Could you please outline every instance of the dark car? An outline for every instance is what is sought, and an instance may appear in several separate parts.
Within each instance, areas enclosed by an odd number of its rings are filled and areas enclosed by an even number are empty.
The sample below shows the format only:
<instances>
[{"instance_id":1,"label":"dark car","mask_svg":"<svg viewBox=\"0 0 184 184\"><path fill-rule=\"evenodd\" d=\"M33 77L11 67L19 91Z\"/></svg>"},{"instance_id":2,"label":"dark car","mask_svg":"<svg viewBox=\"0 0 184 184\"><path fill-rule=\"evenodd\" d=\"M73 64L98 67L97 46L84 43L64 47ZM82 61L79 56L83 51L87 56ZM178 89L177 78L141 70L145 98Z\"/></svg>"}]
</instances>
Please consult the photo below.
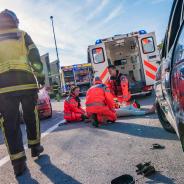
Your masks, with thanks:
<instances>
[{"instance_id":1,"label":"dark car","mask_svg":"<svg viewBox=\"0 0 184 184\"><path fill-rule=\"evenodd\" d=\"M157 72L156 79L155 87L156 97L156 107L159 119L164 129L170 132L176 132L181 142L184 151L184 0L174 0L170 15L169 22L165 36L163 47L161 55L161 64Z\"/></svg>"}]
</instances>

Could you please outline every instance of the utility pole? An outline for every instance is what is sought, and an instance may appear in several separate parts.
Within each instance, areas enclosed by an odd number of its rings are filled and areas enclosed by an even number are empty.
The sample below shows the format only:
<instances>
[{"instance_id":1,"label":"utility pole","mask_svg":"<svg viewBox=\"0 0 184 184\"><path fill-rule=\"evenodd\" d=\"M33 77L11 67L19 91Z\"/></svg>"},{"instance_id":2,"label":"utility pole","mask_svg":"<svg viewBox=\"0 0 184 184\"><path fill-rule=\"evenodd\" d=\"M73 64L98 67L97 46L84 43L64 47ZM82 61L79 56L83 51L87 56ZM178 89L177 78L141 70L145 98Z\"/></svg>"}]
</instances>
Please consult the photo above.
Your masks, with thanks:
<instances>
[{"instance_id":1,"label":"utility pole","mask_svg":"<svg viewBox=\"0 0 184 184\"><path fill-rule=\"evenodd\" d=\"M55 33L54 25L53 16L50 16L51 21L52 25L54 39L56 52L57 60L58 75L59 83L59 87L61 91L61 84L60 69L60 62L58 52L57 43Z\"/></svg>"}]
</instances>

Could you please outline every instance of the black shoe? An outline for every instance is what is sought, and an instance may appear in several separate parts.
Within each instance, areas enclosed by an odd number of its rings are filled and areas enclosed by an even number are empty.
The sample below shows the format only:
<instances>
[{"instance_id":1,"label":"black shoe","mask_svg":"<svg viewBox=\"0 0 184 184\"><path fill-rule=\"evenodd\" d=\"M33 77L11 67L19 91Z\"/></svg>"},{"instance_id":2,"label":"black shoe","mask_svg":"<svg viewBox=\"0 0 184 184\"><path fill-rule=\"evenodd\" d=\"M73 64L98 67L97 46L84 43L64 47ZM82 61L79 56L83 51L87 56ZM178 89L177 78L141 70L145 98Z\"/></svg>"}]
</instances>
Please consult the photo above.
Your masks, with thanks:
<instances>
[{"instance_id":1,"label":"black shoe","mask_svg":"<svg viewBox=\"0 0 184 184\"><path fill-rule=\"evenodd\" d=\"M99 128L99 123L97 118L97 114L92 114L91 118L92 120L92 125L97 128L98 126Z\"/></svg>"},{"instance_id":2,"label":"black shoe","mask_svg":"<svg viewBox=\"0 0 184 184\"><path fill-rule=\"evenodd\" d=\"M98 121L94 121L93 120L92 125L97 128L98 126L99 128L99 124Z\"/></svg>"},{"instance_id":3,"label":"black shoe","mask_svg":"<svg viewBox=\"0 0 184 184\"><path fill-rule=\"evenodd\" d=\"M31 148L31 153L32 157L38 157L44 150L43 146L39 145L36 146Z\"/></svg>"},{"instance_id":4,"label":"black shoe","mask_svg":"<svg viewBox=\"0 0 184 184\"><path fill-rule=\"evenodd\" d=\"M16 177L20 176L27 170L27 166L25 161L20 161L19 163L13 164L14 173Z\"/></svg>"}]
</instances>

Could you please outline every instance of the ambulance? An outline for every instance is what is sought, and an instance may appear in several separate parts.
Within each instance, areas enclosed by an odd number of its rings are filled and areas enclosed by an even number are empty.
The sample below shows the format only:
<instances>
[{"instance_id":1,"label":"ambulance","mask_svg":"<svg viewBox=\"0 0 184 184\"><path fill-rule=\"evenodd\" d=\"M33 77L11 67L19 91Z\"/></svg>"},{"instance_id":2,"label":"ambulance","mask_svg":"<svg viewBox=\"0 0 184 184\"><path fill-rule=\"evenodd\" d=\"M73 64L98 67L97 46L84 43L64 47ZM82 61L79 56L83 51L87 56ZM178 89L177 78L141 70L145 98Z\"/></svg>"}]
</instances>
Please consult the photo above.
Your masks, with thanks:
<instances>
[{"instance_id":1,"label":"ambulance","mask_svg":"<svg viewBox=\"0 0 184 184\"><path fill-rule=\"evenodd\" d=\"M61 67L61 75L63 90L63 95L68 94L69 90L70 90L71 86L76 85L80 87L80 90L81 94L85 94L91 85L92 83L93 76L92 67L90 63L86 63L82 64L78 64L67 66L65 66Z\"/></svg>"},{"instance_id":2,"label":"ambulance","mask_svg":"<svg viewBox=\"0 0 184 184\"><path fill-rule=\"evenodd\" d=\"M94 76L99 76L104 83L108 83L107 82L109 78L108 68L107 70L108 65L112 64L116 66L117 70L119 70L122 74L126 75L129 81L129 87L132 95L147 94L151 94L156 77L156 73L160 63L160 59L159 52L157 48L155 33L153 32L148 33L144 30L139 30L141 31L133 32L128 34L124 34L116 35L112 37L97 40L94 45L90 45L88 48L88 63L91 63L94 71Z\"/></svg>"}]
</instances>

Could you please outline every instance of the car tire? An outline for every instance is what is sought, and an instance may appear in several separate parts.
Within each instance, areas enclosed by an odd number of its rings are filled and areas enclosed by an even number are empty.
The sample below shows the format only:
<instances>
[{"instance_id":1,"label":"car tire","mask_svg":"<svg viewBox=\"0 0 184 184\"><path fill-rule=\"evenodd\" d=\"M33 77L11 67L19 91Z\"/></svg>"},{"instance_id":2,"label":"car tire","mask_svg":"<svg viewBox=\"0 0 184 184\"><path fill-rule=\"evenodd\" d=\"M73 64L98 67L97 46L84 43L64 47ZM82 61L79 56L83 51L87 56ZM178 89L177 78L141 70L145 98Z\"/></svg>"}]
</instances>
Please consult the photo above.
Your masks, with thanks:
<instances>
[{"instance_id":1,"label":"car tire","mask_svg":"<svg viewBox=\"0 0 184 184\"><path fill-rule=\"evenodd\" d=\"M176 133L174 129L166 118L166 117L158 102L156 102L156 109L159 120L163 128L168 132L172 133Z\"/></svg>"},{"instance_id":2,"label":"car tire","mask_svg":"<svg viewBox=\"0 0 184 184\"><path fill-rule=\"evenodd\" d=\"M50 103L51 114L46 118L51 118L52 116L52 106L50 101L49 105Z\"/></svg>"}]
</instances>

